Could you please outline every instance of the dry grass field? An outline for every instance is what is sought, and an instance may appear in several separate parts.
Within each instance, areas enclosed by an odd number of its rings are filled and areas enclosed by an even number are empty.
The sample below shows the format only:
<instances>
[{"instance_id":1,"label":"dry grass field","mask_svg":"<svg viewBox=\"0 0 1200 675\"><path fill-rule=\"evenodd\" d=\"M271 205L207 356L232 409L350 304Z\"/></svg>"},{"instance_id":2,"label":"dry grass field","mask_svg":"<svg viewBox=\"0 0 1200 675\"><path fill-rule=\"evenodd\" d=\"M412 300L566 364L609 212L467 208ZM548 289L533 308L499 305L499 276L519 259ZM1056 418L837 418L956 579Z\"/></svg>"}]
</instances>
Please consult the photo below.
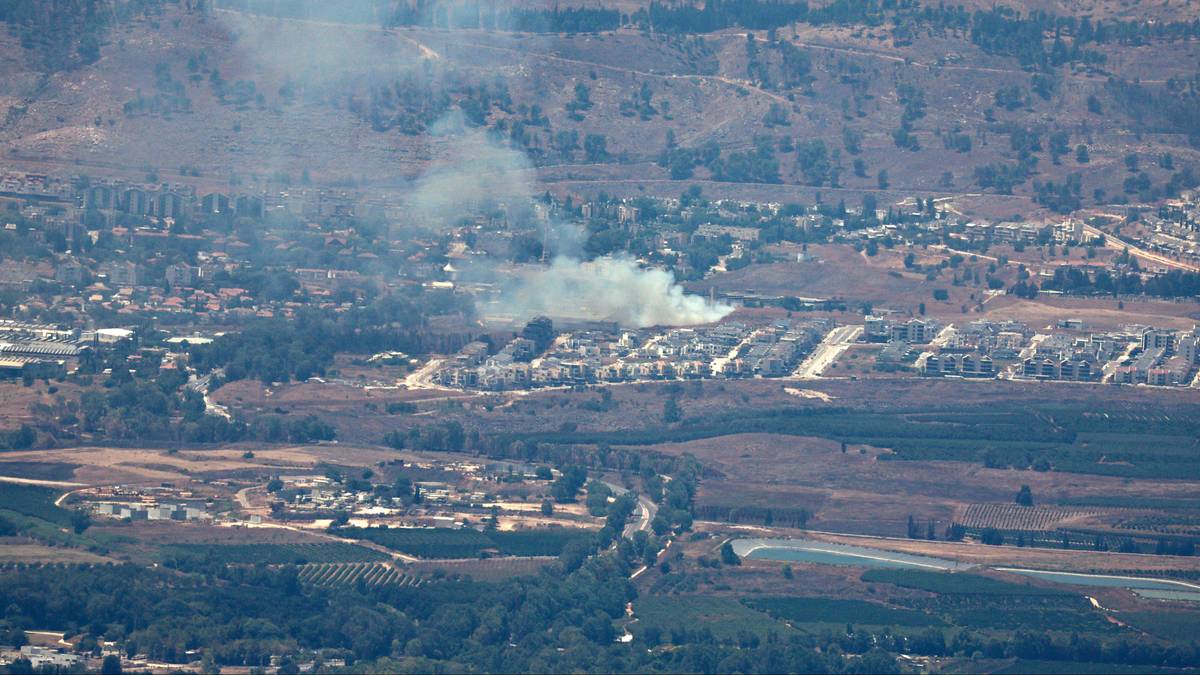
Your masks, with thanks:
<instances>
[{"instance_id":1,"label":"dry grass field","mask_svg":"<svg viewBox=\"0 0 1200 675\"><path fill-rule=\"evenodd\" d=\"M240 444L217 449L197 450L170 450L163 448L81 447L34 450L5 453L4 460L15 461L77 465L72 480L86 485L149 484L242 476L250 477L289 472L304 473L321 464L349 466L370 466L397 458L397 453L383 449L336 445L316 446L263 446L259 444ZM253 453L253 457L242 456L248 451Z\"/></svg>"},{"instance_id":2,"label":"dry grass field","mask_svg":"<svg viewBox=\"0 0 1200 675\"><path fill-rule=\"evenodd\" d=\"M937 523L939 537L950 521L961 521L970 504L985 502L1009 505L1021 485L1029 485L1040 501L1077 500L1091 497L1120 495L1132 498L1186 498L1200 491L1199 483L1183 481L1164 482L1066 473L992 469L969 463L929 461L879 461L880 449L851 445L843 455L837 443L824 439L764 434L743 434L696 441L655 445L652 450L674 455L692 454L705 466L723 473L722 477L703 481L697 501L699 506L751 507L777 509L808 509L812 514L808 527L826 530L894 535L903 534L910 514L923 526L931 518Z\"/></svg>"},{"instance_id":3,"label":"dry grass field","mask_svg":"<svg viewBox=\"0 0 1200 675\"><path fill-rule=\"evenodd\" d=\"M1050 327L1060 318L1081 318L1089 328L1100 331L1117 329L1132 323L1185 330L1200 322L1200 307L1191 302L1177 302L1147 299L1122 299L1123 309L1118 308L1118 301L1111 298L1096 299L1039 294L1034 300L1027 300L1009 296L998 296L985 304L984 318L996 320L1013 319L1025 322L1035 331Z\"/></svg>"},{"instance_id":4,"label":"dry grass field","mask_svg":"<svg viewBox=\"0 0 1200 675\"><path fill-rule=\"evenodd\" d=\"M69 382L59 382L52 380L47 384L41 380L35 380L32 386L25 387L20 379L0 379L0 429L10 430L34 421L33 407L36 403L51 406L57 401L78 399L80 390L79 386Z\"/></svg>"},{"instance_id":5,"label":"dry grass field","mask_svg":"<svg viewBox=\"0 0 1200 675\"><path fill-rule=\"evenodd\" d=\"M765 295L786 295L804 298L839 299L854 305L868 303L915 310L918 304L924 302L931 312L944 305L957 313L961 304L971 302L969 295L980 291L963 287L953 287L947 278L928 282L922 274L903 270L903 251L881 249L877 256L867 256L846 245L809 245L808 259L802 262L788 262L754 265L732 272L719 274L691 285L696 293L706 293L713 288L723 292L750 291ZM942 303L935 302L932 297L934 287L950 291L950 300Z\"/></svg>"},{"instance_id":6,"label":"dry grass field","mask_svg":"<svg viewBox=\"0 0 1200 675\"><path fill-rule=\"evenodd\" d=\"M27 539L2 537L0 541L0 566L8 563L45 564L105 564L113 562L112 558L98 555L79 549L60 547L53 547L31 542Z\"/></svg>"}]
</instances>

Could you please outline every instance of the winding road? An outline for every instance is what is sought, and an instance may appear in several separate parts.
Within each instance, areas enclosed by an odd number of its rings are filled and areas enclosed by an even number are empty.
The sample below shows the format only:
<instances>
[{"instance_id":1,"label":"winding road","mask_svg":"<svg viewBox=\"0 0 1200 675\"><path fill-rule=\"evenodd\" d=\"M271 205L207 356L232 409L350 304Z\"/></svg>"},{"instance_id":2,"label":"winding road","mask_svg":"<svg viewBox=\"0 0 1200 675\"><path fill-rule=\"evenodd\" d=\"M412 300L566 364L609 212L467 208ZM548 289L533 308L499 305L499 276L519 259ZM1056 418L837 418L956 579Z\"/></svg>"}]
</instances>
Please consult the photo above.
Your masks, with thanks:
<instances>
[{"instance_id":1,"label":"winding road","mask_svg":"<svg viewBox=\"0 0 1200 675\"><path fill-rule=\"evenodd\" d=\"M639 494L637 508L639 515L637 520L627 523L622 533L622 537L631 537L635 532L640 531L650 532L652 522L657 514L658 506L646 496ZM607 481L601 481L606 485L617 495L622 495L628 492L628 489Z\"/></svg>"}]
</instances>

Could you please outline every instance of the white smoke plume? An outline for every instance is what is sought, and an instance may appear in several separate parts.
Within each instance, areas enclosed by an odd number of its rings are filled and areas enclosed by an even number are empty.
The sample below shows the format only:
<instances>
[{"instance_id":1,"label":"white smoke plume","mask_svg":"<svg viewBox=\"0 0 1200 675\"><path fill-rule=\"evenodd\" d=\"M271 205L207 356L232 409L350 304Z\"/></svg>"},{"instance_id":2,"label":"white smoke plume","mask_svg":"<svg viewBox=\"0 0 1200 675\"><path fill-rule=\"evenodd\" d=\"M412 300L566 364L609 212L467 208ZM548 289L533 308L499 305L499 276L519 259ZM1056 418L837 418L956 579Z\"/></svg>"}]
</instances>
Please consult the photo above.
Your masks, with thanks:
<instances>
[{"instance_id":1,"label":"white smoke plume","mask_svg":"<svg viewBox=\"0 0 1200 675\"><path fill-rule=\"evenodd\" d=\"M433 125L424 138L431 166L413 184L407 198L411 225L443 231L478 213L503 210L510 228L538 227L552 259L548 265L529 268L514 279L492 263L470 263L464 274L478 281L487 281L503 289L499 304L505 313L521 320L541 314L551 317L616 321L625 326L688 325L717 321L733 311L730 306L685 293L669 271L643 268L627 254L582 262L586 232L579 226L533 218L536 170L525 154L466 124L461 113L452 113ZM217 20L232 34L241 56L268 74L299 84L308 97L333 96L344 81L361 78L391 81L400 73L414 71L433 78L444 76L439 55L411 38L384 31L366 31L325 21L292 21L221 10ZM337 17L371 23L360 16L364 10L356 0L327 0L314 18ZM334 117L344 126L313 142L352 143L365 131L348 116ZM266 163L274 169L295 170L289 157L270 157ZM555 51L553 43L532 48L531 52ZM536 63L513 70L520 73L540 67Z\"/></svg>"},{"instance_id":2,"label":"white smoke plume","mask_svg":"<svg viewBox=\"0 0 1200 675\"><path fill-rule=\"evenodd\" d=\"M670 271L643 268L629 255L606 256L589 262L581 261L580 251L587 235L581 227L567 223L542 223L544 241L553 243L554 255L548 266L538 267L513 279L502 278L499 270L489 265L474 265L468 274L475 280L496 282L503 291L497 307L501 313L522 320L541 315L558 318L616 321L623 326L633 327L693 325L718 321L733 311L732 306L685 293ZM452 118L434 126L447 143L442 161L418 181L409 200L415 217L431 224L446 224L467 214L467 205L478 207L490 203L503 205L512 214L532 211L533 169L525 154L491 140L481 131L464 127L460 118Z\"/></svg>"},{"instance_id":3,"label":"white smoke plume","mask_svg":"<svg viewBox=\"0 0 1200 675\"><path fill-rule=\"evenodd\" d=\"M557 257L549 265L523 277L506 288L500 304L504 313L523 318L544 314L549 317L615 321L624 327L675 326L717 322L734 310L727 304L710 302L702 296L686 294L671 272L659 269L644 269L628 255L605 256L589 262L567 257Z\"/></svg>"},{"instance_id":4,"label":"white smoke plume","mask_svg":"<svg viewBox=\"0 0 1200 675\"><path fill-rule=\"evenodd\" d=\"M482 130L466 127L460 112L455 111L433 124L430 131L430 141L434 148L435 162L416 182L408 199L412 217L425 225L437 227L451 224L470 213L504 207L513 219L520 220L529 210L533 167L524 154L490 140Z\"/></svg>"}]
</instances>

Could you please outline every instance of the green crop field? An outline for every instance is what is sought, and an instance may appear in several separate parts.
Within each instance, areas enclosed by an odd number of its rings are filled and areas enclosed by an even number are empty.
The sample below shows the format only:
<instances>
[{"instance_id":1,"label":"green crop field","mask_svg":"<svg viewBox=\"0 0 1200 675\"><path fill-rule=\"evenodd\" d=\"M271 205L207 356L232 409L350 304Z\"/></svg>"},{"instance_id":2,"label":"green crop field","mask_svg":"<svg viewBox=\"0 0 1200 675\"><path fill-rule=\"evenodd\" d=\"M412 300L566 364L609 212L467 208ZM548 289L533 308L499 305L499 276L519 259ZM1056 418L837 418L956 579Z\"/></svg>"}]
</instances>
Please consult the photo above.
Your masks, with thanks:
<instances>
[{"instance_id":1,"label":"green crop field","mask_svg":"<svg viewBox=\"0 0 1200 675\"><path fill-rule=\"evenodd\" d=\"M861 577L864 582L889 584L938 594L932 598L914 598L902 601L906 605L932 613L950 625L981 631L1002 631L1030 630L1040 632L1070 632L1109 635L1122 629L1108 621L1103 612L1095 609L1081 593L1000 580L975 574L936 572L916 570L881 569L867 571Z\"/></svg>"},{"instance_id":2,"label":"green crop field","mask_svg":"<svg viewBox=\"0 0 1200 675\"><path fill-rule=\"evenodd\" d=\"M1200 611L1143 611L1139 612L1123 612L1120 619L1156 637L1168 640L1181 640L1188 641L1200 638Z\"/></svg>"},{"instance_id":3,"label":"green crop field","mask_svg":"<svg viewBox=\"0 0 1200 675\"><path fill-rule=\"evenodd\" d=\"M650 427L639 430L515 434L505 439L567 444L648 445L696 440L742 433L765 433L822 437L845 442L893 449L894 453L880 457L889 460L944 460L980 463L995 467L1027 468L1038 460L1048 461L1054 471L1072 472L1138 478L1200 479L1200 462L1196 459L1200 446L1200 424L1187 414L1141 415L1121 410L1097 411L1074 408L1045 408L1032 417L1024 407L1002 405L984 414L974 407L937 410L868 411L844 408L791 408L734 411L727 414L691 419L676 427Z\"/></svg>"},{"instance_id":4,"label":"green crop field","mask_svg":"<svg viewBox=\"0 0 1200 675\"><path fill-rule=\"evenodd\" d=\"M751 608L734 599L708 596L651 596L635 601L635 612L639 621L630 628L643 636L648 631L657 631L662 642L680 643L687 636L695 637L697 633L711 633L712 639L718 642L735 642L744 634L751 634L762 639L772 632L782 635L792 630L787 625L765 613Z\"/></svg>"},{"instance_id":5,"label":"green crop field","mask_svg":"<svg viewBox=\"0 0 1200 675\"><path fill-rule=\"evenodd\" d=\"M547 528L543 529L496 532L487 533L487 537L494 542L502 554L514 556L558 556L569 542L590 536L590 531L564 528Z\"/></svg>"},{"instance_id":6,"label":"green crop field","mask_svg":"<svg viewBox=\"0 0 1200 675\"><path fill-rule=\"evenodd\" d=\"M344 528L338 532L347 537L368 540L389 548L423 558L440 559L456 559L477 557L489 550L494 550L503 555L522 556L555 556L561 553L566 544L572 540L592 536L591 531L575 528L548 528L534 530L484 533L471 529L427 528Z\"/></svg>"},{"instance_id":7,"label":"green crop field","mask_svg":"<svg viewBox=\"0 0 1200 675\"><path fill-rule=\"evenodd\" d=\"M914 610L893 608L878 604L857 600L786 596L766 597L743 600L748 607L766 612L775 617L794 623L824 623L881 626L924 627L946 625L938 617Z\"/></svg>"},{"instance_id":8,"label":"green crop field","mask_svg":"<svg viewBox=\"0 0 1200 675\"><path fill-rule=\"evenodd\" d=\"M1041 587L1030 584L1007 582L975 574L899 569L876 569L865 572L861 578L864 582L886 583L904 587L927 591L943 595L992 595L1008 597L1021 596L1078 596L1068 591Z\"/></svg>"},{"instance_id":9,"label":"green crop field","mask_svg":"<svg viewBox=\"0 0 1200 675\"><path fill-rule=\"evenodd\" d=\"M1059 607L1002 607L991 604L982 607L949 611L949 620L956 625L973 629L1053 631L1062 631L1084 633L1110 633L1117 630L1117 626L1107 621L1101 612L1084 608L1074 609Z\"/></svg>"},{"instance_id":10,"label":"green crop field","mask_svg":"<svg viewBox=\"0 0 1200 675\"><path fill-rule=\"evenodd\" d=\"M333 542L329 543L265 544L239 544L231 545L209 544L176 544L163 548L164 558L191 557L211 560L228 564L287 564L361 562L387 560L389 556L378 551L348 543Z\"/></svg>"},{"instance_id":11,"label":"green crop field","mask_svg":"<svg viewBox=\"0 0 1200 675\"><path fill-rule=\"evenodd\" d=\"M4 484L0 489L0 510L5 510L24 516L28 516L62 526L70 526L71 516L71 511L53 505L55 501L61 493L55 490L34 486L14 484Z\"/></svg>"}]
</instances>

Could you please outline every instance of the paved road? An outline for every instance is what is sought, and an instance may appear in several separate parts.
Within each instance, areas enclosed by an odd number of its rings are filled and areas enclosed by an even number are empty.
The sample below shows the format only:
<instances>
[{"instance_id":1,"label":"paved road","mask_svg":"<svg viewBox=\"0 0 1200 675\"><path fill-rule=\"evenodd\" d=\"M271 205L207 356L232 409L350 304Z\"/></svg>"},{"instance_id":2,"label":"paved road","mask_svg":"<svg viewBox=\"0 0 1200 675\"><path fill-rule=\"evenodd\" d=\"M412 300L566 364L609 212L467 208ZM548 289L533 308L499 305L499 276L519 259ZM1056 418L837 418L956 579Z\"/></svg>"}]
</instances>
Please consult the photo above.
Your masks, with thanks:
<instances>
[{"instance_id":1,"label":"paved road","mask_svg":"<svg viewBox=\"0 0 1200 675\"><path fill-rule=\"evenodd\" d=\"M644 531L649 533L651 530L651 524L657 513L658 507L654 502L644 495L639 495L638 500L638 509L641 515L637 521L627 524L623 536L630 537L637 531Z\"/></svg>"},{"instance_id":2,"label":"paved road","mask_svg":"<svg viewBox=\"0 0 1200 675\"><path fill-rule=\"evenodd\" d=\"M787 379L800 380L806 380L819 379L826 368L834 362L861 334L864 326L858 325L848 325L835 328L828 333L819 345L815 347L813 351L796 369Z\"/></svg>"},{"instance_id":3,"label":"paved road","mask_svg":"<svg viewBox=\"0 0 1200 675\"><path fill-rule=\"evenodd\" d=\"M1095 237L1103 236L1105 240L1105 247L1119 251L1128 250L1130 254L1143 259L1169 267L1192 272L1200 271L1200 267L1173 259L1157 253L1151 252L1119 238L1112 234L1089 225L1084 225L1084 233Z\"/></svg>"},{"instance_id":4,"label":"paved road","mask_svg":"<svg viewBox=\"0 0 1200 675\"><path fill-rule=\"evenodd\" d=\"M651 532L651 524L657 513L658 507L651 499L644 495L639 495L637 508L638 518L626 524L622 534L623 537L631 537L635 532L640 531ZM617 495L622 495L629 491L625 488L607 481L602 481Z\"/></svg>"}]
</instances>

